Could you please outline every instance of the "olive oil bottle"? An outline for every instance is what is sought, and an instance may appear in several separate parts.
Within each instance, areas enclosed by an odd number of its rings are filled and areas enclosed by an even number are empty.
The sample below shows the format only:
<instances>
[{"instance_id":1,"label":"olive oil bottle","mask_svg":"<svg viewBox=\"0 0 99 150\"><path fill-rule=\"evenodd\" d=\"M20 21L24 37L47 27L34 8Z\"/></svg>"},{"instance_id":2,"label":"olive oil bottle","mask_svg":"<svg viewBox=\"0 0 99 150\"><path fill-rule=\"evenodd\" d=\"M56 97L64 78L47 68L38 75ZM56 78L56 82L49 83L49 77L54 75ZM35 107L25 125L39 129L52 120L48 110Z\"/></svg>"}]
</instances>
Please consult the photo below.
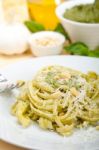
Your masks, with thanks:
<instances>
[{"instance_id":1,"label":"olive oil bottle","mask_svg":"<svg viewBox=\"0 0 99 150\"><path fill-rule=\"evenodd\" d=\"M61 0L28 0L28 5L31 18L38 22L39 23L43 24L46 29L52 30L57 26L58 22L59 22L57 16L56 18L55 10L57 6L57 5L61 3Z\"/></svg>"}]
</instances>

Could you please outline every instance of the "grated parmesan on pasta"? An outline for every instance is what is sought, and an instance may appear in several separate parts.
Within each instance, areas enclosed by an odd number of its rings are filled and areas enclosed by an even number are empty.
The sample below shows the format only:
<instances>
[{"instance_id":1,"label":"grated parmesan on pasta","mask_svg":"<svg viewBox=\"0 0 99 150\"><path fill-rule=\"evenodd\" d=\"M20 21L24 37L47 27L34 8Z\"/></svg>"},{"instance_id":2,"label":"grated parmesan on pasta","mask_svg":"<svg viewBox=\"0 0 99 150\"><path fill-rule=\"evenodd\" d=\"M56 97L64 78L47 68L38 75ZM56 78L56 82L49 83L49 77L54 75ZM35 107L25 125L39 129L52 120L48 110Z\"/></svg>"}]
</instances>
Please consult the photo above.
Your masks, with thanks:
<instances>
[{"instance_id":1,"label":"grated parmesan on pasta","mask_svg":"<svg viewBox=\"0 0 99 150\"><path fill-rule=\"evenodd\" d=\"M51 130L56 132L64 136L67 135L67 136L72 134L75 130L73 129L78 128L85 128L91 126L96 127L97 131L99 128L99 77L96 73L90 72L88 74L84 74L78 71L74 70L61 66L48 66L39 71L32 81L28 81L21 90L20 94L17 98L17 102L13 105L12 110L13 115L17 117L20 124L25 127L29 125L31 121L32 120L37 122L41 128Z\"/></svg>"}]
</instances>

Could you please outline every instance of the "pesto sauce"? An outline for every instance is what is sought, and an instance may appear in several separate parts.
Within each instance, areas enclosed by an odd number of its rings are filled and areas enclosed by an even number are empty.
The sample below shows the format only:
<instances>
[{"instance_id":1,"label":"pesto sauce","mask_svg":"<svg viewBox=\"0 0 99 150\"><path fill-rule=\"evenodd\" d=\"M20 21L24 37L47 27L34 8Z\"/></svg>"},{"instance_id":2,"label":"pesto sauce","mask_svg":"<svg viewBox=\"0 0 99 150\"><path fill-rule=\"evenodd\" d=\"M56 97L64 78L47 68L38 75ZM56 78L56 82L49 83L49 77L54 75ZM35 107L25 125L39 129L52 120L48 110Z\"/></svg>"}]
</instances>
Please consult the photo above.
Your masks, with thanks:
<instances>
[{"instance_id":1,"label":"pesto sauce","mask_svg":"<svg viewBox=\"0 0 99 150\"><path fill-rule=\"evenodd\" d=\"M84 23L99 23L99 0L94 0L96 1L92 4L81 5L75 6L72 8L65 11L64 16L65 18L73 21Z\"/></svg>"}]
</instances>

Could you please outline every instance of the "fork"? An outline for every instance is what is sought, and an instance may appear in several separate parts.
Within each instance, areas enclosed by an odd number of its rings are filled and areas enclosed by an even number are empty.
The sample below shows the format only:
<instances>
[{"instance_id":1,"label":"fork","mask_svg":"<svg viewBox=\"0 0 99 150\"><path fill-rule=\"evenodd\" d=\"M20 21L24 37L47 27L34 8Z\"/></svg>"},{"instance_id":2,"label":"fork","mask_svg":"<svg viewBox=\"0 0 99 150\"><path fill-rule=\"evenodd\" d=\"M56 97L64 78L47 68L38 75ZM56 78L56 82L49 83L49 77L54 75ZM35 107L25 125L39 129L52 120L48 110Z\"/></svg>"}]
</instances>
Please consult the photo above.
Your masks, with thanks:
<instances>
[{"instance_id":1,"label":"fork","mask_svg":"<svg viewBox=\"0 0 99 150\"><path fill-rule=\"evenodd\" d=\"M22 85L26 82L22 81L17 81L16 83L12 82L11 82L7 79L1 74L0 75L0 93L5 92L11 91L12 90L16 88L18 88L22 86L24 86Z\"/></svg>"}]
</instances>

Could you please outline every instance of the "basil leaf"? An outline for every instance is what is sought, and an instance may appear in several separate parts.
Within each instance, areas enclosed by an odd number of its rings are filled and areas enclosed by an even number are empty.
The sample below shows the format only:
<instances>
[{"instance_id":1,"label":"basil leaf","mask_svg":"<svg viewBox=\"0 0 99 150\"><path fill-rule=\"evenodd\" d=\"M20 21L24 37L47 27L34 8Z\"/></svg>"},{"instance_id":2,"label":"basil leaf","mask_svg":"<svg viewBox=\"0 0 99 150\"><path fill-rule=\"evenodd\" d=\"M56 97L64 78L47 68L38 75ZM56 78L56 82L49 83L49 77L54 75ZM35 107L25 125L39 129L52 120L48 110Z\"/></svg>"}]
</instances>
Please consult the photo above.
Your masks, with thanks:
<instances>
[{"instance_id":1,"label":"basil leaf","mask_svg":"<svg viewBox=\"0 0 99 150\"><path fill-rule=\"evenodd\" d=\"M87 46L81 42L78 42L74 43L68 46L69 47L64 47L66 48L64 49L72 54L80 55L84 55L87 56L88 54L89 49L88 46Z\"/></svg>"},{"instance_id":2,"label":"basil leaf","mask_svg":"<svg viewBox=\"0 0 99 150\"><path fill-rule=\"evenodd\" d=\"M58 32L64 35L66 39L70 41L71 42L70 38L68 34L60 23L56 26L56 27L54 31Z\"/></svg>"},{"instance_id":3,"label":"basil leaf","mask_svg":"<svg viewBox=\"0 0 99 150\"><path fill-rule=\"evenodd\" d=\"M88 56L92 57L96 57L99 58L99 48L95 49L97 50L89 51L89 52Z\"/></svg>"},{"instance_id":4,"label":"basil leaf","mask_svg":"<svg viewBox=\"0 0 99 150\"><path fill-rule=\"evenodd\" d=\"M32 20L33 21L25 21L24 23L29 30L34 33L35 32L46 30L45 29L43 25L36 22Z\"/></svg>"}]
</instances>

